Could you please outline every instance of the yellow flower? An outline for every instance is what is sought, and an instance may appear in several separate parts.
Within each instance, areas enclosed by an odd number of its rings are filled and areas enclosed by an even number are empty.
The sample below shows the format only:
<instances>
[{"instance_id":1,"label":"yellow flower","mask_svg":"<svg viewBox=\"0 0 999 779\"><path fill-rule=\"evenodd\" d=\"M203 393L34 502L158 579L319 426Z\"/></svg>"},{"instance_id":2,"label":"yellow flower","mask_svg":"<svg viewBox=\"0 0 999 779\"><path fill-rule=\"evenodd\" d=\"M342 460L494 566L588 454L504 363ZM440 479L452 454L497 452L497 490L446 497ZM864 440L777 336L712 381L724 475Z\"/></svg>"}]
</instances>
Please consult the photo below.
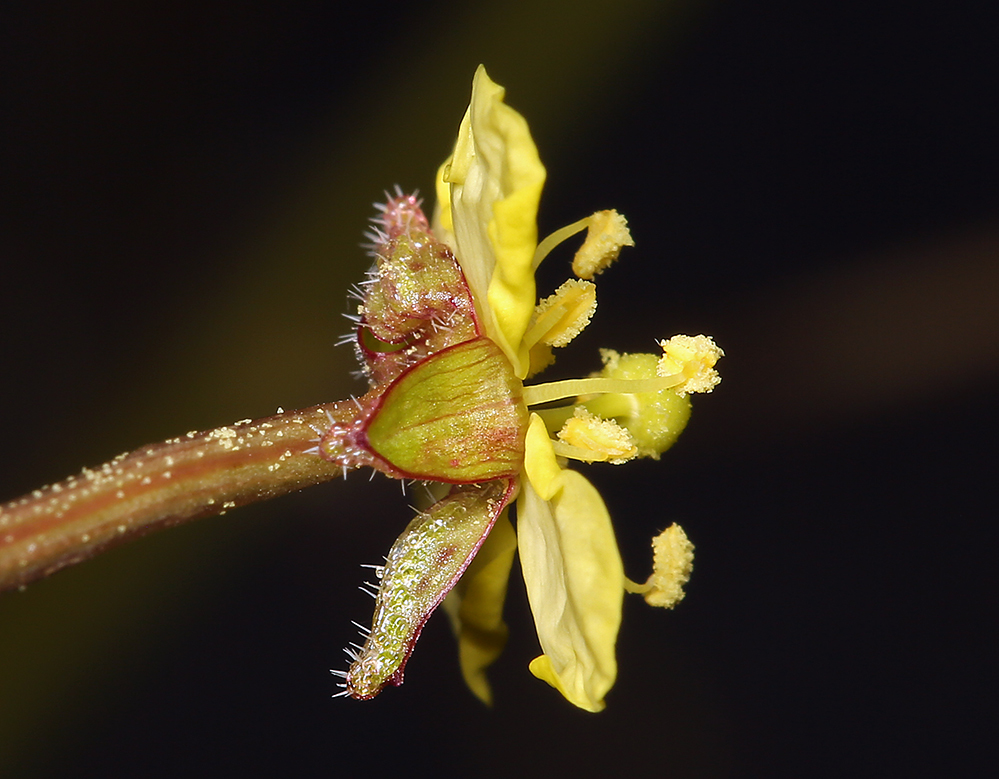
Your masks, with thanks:
<instances>
[{"instance_id":1,"label":"yellow flower","mask_svg":"<svg viewBox=\"0 0 999 779\"><path fill-rule=\"evenodd\" d=\"M614 354L600 376L523 388L527 406L583 395L583 400L567 413L556 410L530 414L517 507L516 542L542 652L529 669L580 708L599 712L616 676L615 648L626 580L608 512L597 490L578 472L564 467L566 457L587 461L623 462L639 453L656 457L680 432L690 411L685 391L709 391L718 378L712 367L722 352L703 335L668 348L674 339L662 343L666 353L632 374L619 372L620 357ZM596 302L592 282L572 280L538 306L533 275L549 248L587 226L590 231L574 265L577 274L589 279L614 260L623 245L633 245L622 216L604 211L561 230L538 246L536 216L545 173L524 118L503 102L504 92L479 66L474 79L470 106L462 121L454 152L438 171L435 232L452 250L468 282L484 333L501 348L521 381L550 361L551 346L562 346L587 324ZM488 702L490 694L483 670L497 657L507 634L500 615L514 549L514 534L503 517L445 604L458 632L463 673L472 691ZM641 443L649 436L659 436L650 447ZM553 441L549 429L560 431Z\"/></svg>"}]
</instances>

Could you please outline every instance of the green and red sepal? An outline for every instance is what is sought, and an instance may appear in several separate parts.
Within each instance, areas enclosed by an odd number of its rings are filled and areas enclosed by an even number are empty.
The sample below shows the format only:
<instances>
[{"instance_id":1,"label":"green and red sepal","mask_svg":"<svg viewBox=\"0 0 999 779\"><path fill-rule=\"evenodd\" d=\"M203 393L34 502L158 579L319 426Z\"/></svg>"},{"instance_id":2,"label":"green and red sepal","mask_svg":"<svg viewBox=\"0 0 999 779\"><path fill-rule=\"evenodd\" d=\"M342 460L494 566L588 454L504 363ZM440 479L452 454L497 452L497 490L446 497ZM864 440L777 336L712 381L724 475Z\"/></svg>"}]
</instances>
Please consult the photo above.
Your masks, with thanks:
<instances>
[{"instance_id":1,"label":"green and red sepal","mask_svg":"<svg viewBox=\"0 0 999 779\"><path fill-rule=\"evenodd\" d=\"M323 437L318 448L324 458L346 467L370 466L393 477L461 484L515 477L521 470L524 454L524 435L529 417L522 399L522 386L505 355L490 339L480 337L446 348L406 370L382 391L368 393L354 422L346 427L333 426Z\"/></svg>"},{"instance_id":2,"label":"green and red sepal","mask_svg":"<svg viewBox=\"0 0 999 779\"><path fill-rule=\"evenodd\" d=\"M454 486L448 495L412 520L390 550L384 566L375 570L379 580L372 625L359 652L348 651L353 661L348 671L343 673L345 693L356 699L371 699L389 684L402 684L405 666L426 621L459 579L488 535L498 517L514 495L515 483L511 480L496 480L483 484Z\"/></svg>"}]
</instances>

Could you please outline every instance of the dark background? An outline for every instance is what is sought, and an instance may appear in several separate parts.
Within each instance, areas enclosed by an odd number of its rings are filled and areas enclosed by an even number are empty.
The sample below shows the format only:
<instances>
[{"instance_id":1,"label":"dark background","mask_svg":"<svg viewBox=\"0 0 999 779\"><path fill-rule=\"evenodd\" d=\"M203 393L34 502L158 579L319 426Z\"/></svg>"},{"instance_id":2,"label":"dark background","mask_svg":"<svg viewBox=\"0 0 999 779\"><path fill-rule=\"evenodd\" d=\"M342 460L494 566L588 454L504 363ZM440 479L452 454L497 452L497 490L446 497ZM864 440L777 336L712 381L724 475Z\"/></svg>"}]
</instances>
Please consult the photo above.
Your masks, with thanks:
<instances>
[{"instance_id":1,"label":"dark background","mask_svg":"<svg viewBox=\"0 0 999 779\"><path fill-rule=\"evenodd\" d=\"M480 61L529 121L550 176L541 213L542 234L601 207L626 213L638 245L600 279L596 321L554 369L565 376L595 369L597 347L651 351L653 337L708 332L727 350L718 391L698 399L690 428L661 462L587 468L612 511L629 574L646 576L651 535L679 520L698 547L687 599L672 613L628 599L619 647L620 677L601 715L577 711L526 671L537 645L517 568L507 608L512 642L492 673L497 704L488 711L463 688L446 619L432 619L408 668L406 684L369 703L330 699L343 647L370 611L359 565L379 560L410 515L396 484L360 476L146 538L0 600L0 775L18 777L445 774L475 776L969 776L991 759L995 600L995 451L999 365L999 174L995 15L984 3L528 2L436 3L340 8L330 4L79 3L3 14L0 47L3 110L0 183L2 498L7 499L149 441L356 393L351 351L333 345L346 328L347 290L369 263L358 246L373 201L394 184L430 192L435 168L448 153ZM567 276L568 252L548 259L541 282L546 293Z\"/></svg>"}]
</instances>

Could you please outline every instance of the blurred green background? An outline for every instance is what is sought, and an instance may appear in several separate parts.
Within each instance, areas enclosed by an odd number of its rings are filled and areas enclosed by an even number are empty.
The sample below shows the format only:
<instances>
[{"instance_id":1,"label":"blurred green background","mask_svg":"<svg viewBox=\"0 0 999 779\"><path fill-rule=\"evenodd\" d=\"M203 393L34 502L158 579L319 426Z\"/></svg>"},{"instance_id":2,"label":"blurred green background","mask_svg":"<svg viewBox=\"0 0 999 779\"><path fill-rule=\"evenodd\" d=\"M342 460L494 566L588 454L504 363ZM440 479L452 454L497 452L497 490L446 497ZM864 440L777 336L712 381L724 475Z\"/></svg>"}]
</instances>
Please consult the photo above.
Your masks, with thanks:
<instances>
[{"instance_id":1,"label":"blurred green background","mask_svg":"<svg viewBox=\"0 0 999 779\"><path fill-rule=\"evenodd\" d=\"M971 775L985 754L993 646L984 629L994 608L996 390L999 386L999 118L993 53L997 13L981 4L641 2L533 2L466 4L105 3L33 4L5 14L2 35L0 391L4 413L0 499L7 499L149 441L358 393L351 350L333 344L346 331L347 289L369 265L359 243L373 202L394 185L430 193L436 167L449 151L480 61L529 121L550 176L540 215L542 234L597 209L616 207L628 216L638 246L600 278L597 318L554 369L565 376L597 368L597 347L650 352L655 337L708 332L727 350L718 391L696 401L691 427L661 462L586 469L608 500L631 577L647 575L651 535L681 521L699 550L687 599L671 614L628 600L620 644L620 679L600 716L574 710L525 669L537 648L521 583L510 590L511 644L492 674L497 704L487 711L462 686L446 619L432 618L408 667L406 684L366 704L331 699L343 647L369 617L370 600L355 588L411 515L397 484L359 476L146 538L0 600L0 777L395 774L402 770L482 776L705 776ZM568 252L547 260L540 283L546 294L568 275Z\"/></svg>"}]
</instances>

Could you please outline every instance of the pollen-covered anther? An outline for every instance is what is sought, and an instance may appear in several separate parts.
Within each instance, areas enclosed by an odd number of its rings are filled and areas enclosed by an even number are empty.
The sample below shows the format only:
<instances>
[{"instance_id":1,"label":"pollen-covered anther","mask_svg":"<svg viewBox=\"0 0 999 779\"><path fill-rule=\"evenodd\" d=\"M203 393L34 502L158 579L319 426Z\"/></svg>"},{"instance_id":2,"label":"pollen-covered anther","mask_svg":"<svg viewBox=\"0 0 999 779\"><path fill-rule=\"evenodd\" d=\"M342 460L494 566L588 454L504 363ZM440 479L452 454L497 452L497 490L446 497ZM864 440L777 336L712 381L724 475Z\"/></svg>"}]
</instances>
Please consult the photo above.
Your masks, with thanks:
<instances>
[{"instance_id":1,"label":"pollen-covered anther","mask_svg":"<svg viewBox=\"0 0 999 779\"><path fill-rule=\"evenodd\" d=\"M640 585L626 579L625 587L629 592L642 594L648 605L665 608L672 608L684 598L683 586L689 580L693 565L693 555L694 547L680 526L673 524L652 540L654 557L653 564L653 572L645 584Z\"/></svg>"},{"instance_id":2,"label":"pollen-covered anther","mask_svg":"<svg viewBox=\"0 0 999 779\"><path fill-rule=\"evenodd\" d=\"M666 340L659 341L664 353L657 366L658 376L682 375L685 379L674 388L678 395L684 396L689 393L709 393L720 382L720 378L714 366L724 353L709 336L702 335L694 336L678 335Z\"/></svg>"},{"instance_id":3,"label":"pollen-covered anther","mask_svg":"<svg viewBox=\"0 0 999 779\"><path fill-rule=\"evenodd\" d=\"M596 308L596 287L592 282L575 279L569 279L558 288L554 294L540 301L535 310L531 325L523 341L530 346L540 343L548 346L561 347L566 345L587 326Z\"/></svg>"},{"instance_id":4,"label":"pollen-covered anther","mask_svg":"<svg viewBox=\"0 0 999 779\"><path fill-rule=\"evenodd\" d=\"M556 454L588 462L609 462L613 464L621 464L638 456L638 448L629 432L612 420L602 419L591 413L584 406L575 406L574 416L568 419L558 433L558 440L554 444Z\"/></svg>"},{"instance_id":5,"label":"pollen-covered anther","mask_svg":"<svg viewBox=\"0 0 999 779\"><path fill-rule=\"evenodd\" d=\"M590 217L586 239L574 257L572 265L573 272L581 279L591 279L605 269L617 259L623 246L635 246L627 226L627 220L615 210L598 211Z\"/></svg>"}]
</instances>

